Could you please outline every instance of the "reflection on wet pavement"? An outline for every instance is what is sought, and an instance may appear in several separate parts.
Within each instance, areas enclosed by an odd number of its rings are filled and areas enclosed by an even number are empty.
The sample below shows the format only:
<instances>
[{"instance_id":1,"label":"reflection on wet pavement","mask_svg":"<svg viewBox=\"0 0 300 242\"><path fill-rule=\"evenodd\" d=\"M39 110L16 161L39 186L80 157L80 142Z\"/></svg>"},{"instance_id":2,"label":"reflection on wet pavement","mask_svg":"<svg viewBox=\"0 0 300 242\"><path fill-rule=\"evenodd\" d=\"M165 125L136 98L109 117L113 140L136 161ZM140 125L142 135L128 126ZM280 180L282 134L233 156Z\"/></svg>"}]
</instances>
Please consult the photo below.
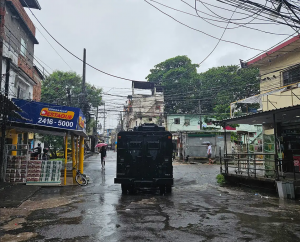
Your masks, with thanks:
<instances>
[{"instance_id":1,"label":"reflection on wet pavement","mask_svg":"<svg viewBox=\"0 0 300 242\"><path fill-rule=\"evenodd\" d=\"M218 187L215 178L219 171L219 167L215 165L211 166L200 164L188 164L174 163L175 186L171 195L160 195L158 191L142 190L133 195L121 195L120 184L114 185L116 152L108 152L105 170L101 168L99 156L91 157L85 164L85 172L91 177L91 183L85 187L76 186L65 188L49 187L43 188L17 210L7 210L7 216L1 224L2 237L3 241L173 241L300 241L300 201L283 201L272 195L266 194L255 195L257 191L235 187ZM20 226L13 227L14 221Z\"/></svg>"}]
</instances>

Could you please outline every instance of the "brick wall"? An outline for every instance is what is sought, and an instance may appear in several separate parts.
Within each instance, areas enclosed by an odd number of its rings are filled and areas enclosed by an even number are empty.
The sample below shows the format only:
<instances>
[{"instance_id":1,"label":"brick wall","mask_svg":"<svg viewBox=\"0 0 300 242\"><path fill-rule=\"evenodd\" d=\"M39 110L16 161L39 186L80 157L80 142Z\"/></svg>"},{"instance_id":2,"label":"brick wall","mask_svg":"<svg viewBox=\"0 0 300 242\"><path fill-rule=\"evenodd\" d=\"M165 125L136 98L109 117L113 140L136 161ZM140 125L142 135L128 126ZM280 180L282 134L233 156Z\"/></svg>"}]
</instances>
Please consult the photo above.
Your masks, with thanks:
<instances>
[{"instance_id":1,"label":"brick wall","mask_svg":"<svg viewBox=\"0 0 300 242\"><path fill-rule=\"evenodd\" d=\"M0 22L0 34L2 35L4 32L4 23L5 23L4 19L5 13L5 9L4 7L0 7L0 19L1 17Z\"/></svg>"},{"instance_id":2,"label":"brick wall","mask_svg":"<svg viewBox=\"0 0 300 242\"><path fill-rule=\"evenodd\" d=\"M19 53L18 62L18 66L29 76L33 79L33 67L29 65L25 57L24 57L20 54Z\"/></svg>"},{"instance_id":3,"label":"brick wall","mask_svg":"<svg viewBox=\"0 0 300 242\"><path fill-rule=\"evenodd\" d=\"M33 88L33 100L39 102L41 99L41 84L38 80L37 83Z\"/></svg>"},{"instance_id":4,"label":"brick wall","mask_svg":"<svg viewBox=\"0 0 300 242\"><path fill-rule=\"evenodd\" d=\"M39 102L41 99L41 79L36 70L34 68L33 71L33 77L35 78L33 78L36 83L36 84L33 88L33 100Z\"/></svg>"},{"instance_id":5,"label":"brick wall","mask_svg":"<svg viewBox=\"0 0 300 242\"><path fill-rule=\"evenodd\" d=\"M21 25L21 22L17 19L11 18L14 14L11 9L11 8L7 7L6 9L5 22L5 33L6 31L5 39L8 45L8 42L10 46L19 56L21 48L21 40L25 41L26 45L26 49L27 61L30 66L33 66L34 44L33 40L30 36L31 34L26 30L25 30L23 25ZM18 65L18 61L15 62L15 64ZM14 34L10 34L9 32L10 31Z\"/></svg>"},{"instance_id":6,"label":"brick wall","mask_svg":"<svg viewBox=\"0 0 300 242\"><path fill-rule=\"evenodd\" d=\"M33 35L35 36L35 34L36 30L34 25L24 9L24 8L20 2L19 0L6 0L7 2L11 2L16 8L19 13L22 17L26 23Z\"/></svg>"}]
</instances>

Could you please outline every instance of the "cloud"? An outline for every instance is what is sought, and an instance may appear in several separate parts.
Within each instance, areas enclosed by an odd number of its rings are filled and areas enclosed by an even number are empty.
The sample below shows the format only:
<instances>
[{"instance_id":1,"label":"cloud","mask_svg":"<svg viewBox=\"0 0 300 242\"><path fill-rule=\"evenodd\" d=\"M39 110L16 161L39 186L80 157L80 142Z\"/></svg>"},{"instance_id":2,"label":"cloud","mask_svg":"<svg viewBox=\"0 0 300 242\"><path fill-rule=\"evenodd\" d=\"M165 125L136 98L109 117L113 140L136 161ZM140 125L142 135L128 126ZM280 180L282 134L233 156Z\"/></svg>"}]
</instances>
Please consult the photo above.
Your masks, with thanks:
<instances>
[{"instance_id":1,"label":"cloud","mask_svg":"<svg viewBox=\"0 0 300 242\"><path fill-rule=\"evenodd\" d=\"M187 55L195 63L200 63L211 51L218 41L181 25L157 10L142 0L71 0L49 1L39 0L43 10L32 10L41 22L57 40L75 54L81 58L83 54L83 48L87 48L87 62L102 70L118 76L143 81L148 74L150 69L160 62L178 55ZM204 71L212 67L222 65L238 64L239 59L248 59L260 52L232 44L221 42L217 48L201 66L198 71ZM271 35L243 28L238 28L234 30L227 30L223 38L260 49L266 49L282 40L284 36ZM109 93L126 95L130 93L131 82L114 78L107 76L88 67L87 72L87 82L103 88L106 92L113 87L128 89L113 89ZM37 30L37 38L41 44L35 46L35 55L41 59L54 70L61 70L66 71L70 69L53 50ZM218 38L222 35L223 29L215 27L200 19L156 5L162 10L194 28L198 29ZM71 67L73 71L82 74L82 63L66 52L50 38L27 9L28 14L37 27ZM195 11L182 2L173 0L165 0L160 2L195 15ZM292 31L286 26L267 26L250 25L262 29L279 33L291 33ZM210 7L215 13L226 16L231 16L226 11ZM106 97L109 102L124 103L125 99ZM116 118L109 123L116 126ZM215 0L208 3L215 4L221 4ZM201 6L201 10L213 14L206 9ZM187 1L191 4L195 1ZM239 14L233 16L239 18ZM228 27L235 27L233 24Z\"/></svg>"}]
</instances>

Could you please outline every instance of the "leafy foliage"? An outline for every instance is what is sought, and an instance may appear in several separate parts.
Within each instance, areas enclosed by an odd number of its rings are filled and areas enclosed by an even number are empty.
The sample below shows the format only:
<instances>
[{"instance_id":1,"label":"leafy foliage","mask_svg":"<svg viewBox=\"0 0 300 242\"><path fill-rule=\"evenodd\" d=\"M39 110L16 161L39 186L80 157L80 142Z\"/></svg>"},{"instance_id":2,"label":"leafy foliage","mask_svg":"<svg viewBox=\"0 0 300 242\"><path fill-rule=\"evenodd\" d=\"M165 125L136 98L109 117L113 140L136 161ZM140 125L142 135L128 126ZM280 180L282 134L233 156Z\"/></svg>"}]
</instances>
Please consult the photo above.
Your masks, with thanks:
<instances>
[{"instance_id":1,"label":"leafy foliage","mask_svg":"<svg viewBox=\"0 0 300 242\"><path fill-rule=\"evenodd\" d=\"M230 113L230 103L255 95L259 93L259 88L258 69L254 68L241 69L235 65L226 66L216 67L212 68L205 72L200 74L201 89L199 90L200 96L204 99L208 97L212 98L203 104L203 110L210 112L216 113L215 118L220 120L229 117Z\"/></svg>"},{"instance_id":2,"label":"leafy foliage","mask_svg":"<svg viewBox=\"0 0 300 242\"><path fill-rule=\"evenodd\" d=\"M43 140L44 144L45 142L45 147L49 147L53 148L53 154L56 154L56 151L60 149L63 149L64 147L64 140L62 136L45 135L44 135L42 140Z\"/></svg>"},{"instance_id":3,"label":"leafy foliage","mask_svg":"<svg viewBox=\"0 0 300 242\"><path fill-rule=\"evenodd\" d=\"M82 91L82 79L79 75L74 72L70 72L54 71L42 84L41 102L56 103L64 105L81 108L84 112L84 114L87 118L90 107L96 107L100 105L102 98L101 94L103 89L97 88L87 83L86 84L86 107L82 102L82 97L80 94Z\"/></svg>"},{"instance_id":4,"label":"leafy foliage","mask_svg":"<svg viewBox=\"0 0 300 242\"><path fill-rule=\"evenodd\" d=\"M101 105L102 99L102 88L97 88L87 83L86 83L85 87L86 93L86 102L83 102L84 99L81 94L82 92L82 79L79 75L74 72L68 72L56 71L46 78L42 84L41 100L42 102L51 103L68 106L81 108L84 114L87 119L87 133L96 123L89 119L89 111L91 107L96 107ZM56 147L57 146L63 147L63 142L61 145L61 137L45 135L44 138L48 143Z\"/></svg>"},{"instance_id":5,"label":"leafy foliage","mask_svg":"<svg viewBox=\"0 0 300 242\"><path fill-rule=\"evenodd\" d=\"M199 99L201 99L201 109L202 113L214 113L213 117L220 120L229 117L230 113L230 103L259 93L259 88L258 69L252 68L241 69L236 65L214 67L205 72L198 74L197 71L198 64L192 64L191 60L186 56L177 56L160 63L150 70L150 74L146 78L149 82L153 82L164 87L165 101L165 109L166 113L199 113ZM245 109L246 105L241 107ZM255 107L253 105L249 107Z\"/></svg>"},{"instance_id":6,"label":"leafy foliage","mask_svg":"<svg viewBox=\"0 0 300 242\"><path fill-rule=\"evenodd\" d=\"M240 138L239 134L235 132L231 132L230 134L231 136L231 141L233 142L241 140L240 139Z\"/></svg>"},{"instance_id":7,"label":"leafy foliage","mask_svg":"<svg viewBox=\"0 0 300 242\"><path fill-rule=\"evenodd\" d=\"M216 176L217 182L218 184L222 186L223 185L226 183L225 177L221 174L219 174Z\"/></svg>"},{"instance_id":8,"label":"leafy foliage","mask_svg":"<svg viewBox=\"0 0 300 242\"><path fill-rule=\"evenodd\" d=\"M168 113L197 113L197 110L194 109L195 105L195 97L199 76L196 69L199 66L196 64L192 64L190 59L186 56L177 56L160 63L150 70L150 74L146 78L148 81L164 87L165 103L165 111Z\"/></svg>"}]
</instances>

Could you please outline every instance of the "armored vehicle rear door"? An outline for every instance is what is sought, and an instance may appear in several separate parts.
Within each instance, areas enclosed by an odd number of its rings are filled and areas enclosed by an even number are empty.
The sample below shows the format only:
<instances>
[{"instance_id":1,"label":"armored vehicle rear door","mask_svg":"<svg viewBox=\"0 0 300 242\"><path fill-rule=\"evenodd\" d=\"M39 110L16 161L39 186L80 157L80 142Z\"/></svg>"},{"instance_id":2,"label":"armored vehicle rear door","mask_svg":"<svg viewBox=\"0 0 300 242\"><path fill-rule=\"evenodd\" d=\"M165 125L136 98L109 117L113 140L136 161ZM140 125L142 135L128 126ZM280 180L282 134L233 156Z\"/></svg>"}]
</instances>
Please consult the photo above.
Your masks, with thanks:
<instances>
[{"instance_id":1,"label":"armored vehicle rear door","mask_svg":"<svg viewBox=\"0 0 300 242\"><path fill-rule=\"evenodd\" d=\"M148 180L154 177L158 177L158 162L164 158L161 156L160 143L161 135L156 135L151 132L136 132L128 137L128 147L129 147L128 151L131 157L130 172L130 176L140 180Z\"/></svg>"}]
</instances>

